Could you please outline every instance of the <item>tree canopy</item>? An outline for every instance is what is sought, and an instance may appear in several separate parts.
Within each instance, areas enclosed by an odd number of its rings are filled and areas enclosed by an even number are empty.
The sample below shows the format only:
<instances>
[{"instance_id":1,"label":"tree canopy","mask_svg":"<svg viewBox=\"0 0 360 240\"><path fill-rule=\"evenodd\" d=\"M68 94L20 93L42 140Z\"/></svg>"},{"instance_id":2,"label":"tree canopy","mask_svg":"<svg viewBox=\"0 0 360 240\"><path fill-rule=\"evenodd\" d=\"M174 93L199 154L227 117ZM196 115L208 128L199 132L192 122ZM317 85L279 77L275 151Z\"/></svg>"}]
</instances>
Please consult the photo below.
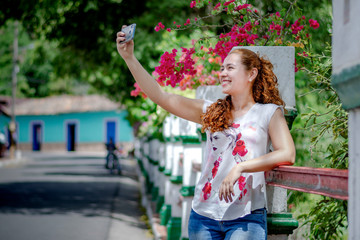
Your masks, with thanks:
<instances>
[{"instance_id":1,"label":"tree canopy","mask_svg":"<svg viewBox=\"0 0 360 240\"><path fill-rule=\"evenodd\" d=\"M137 30L135 36L135 40L137 44L136 53L140 60L148 70L159 57L161 53L155 46L161 39L161 34L154 34L154 27L159 21L159 15L163 21L180 19L189 13L188 3L184 1L166 0L145 1L139 0L127 1L117 0L59 1L61 0L28 1L4 0L0 7L0 26L7 35L2 37L2 41L7 41L1 48L5 55L0 63L4 78L8 81L11 74L12 28L11 21L18 20L21 24L21 32L27 39L25 44L22 36L20 42L20 48L32 41L36 44L32 48L23 55L19 80L23 78L23 85L27 85L27 89L21 88L22 83L19 81L19 86L25 96L42 97L52 94L67 93L73 93L74 86L90 84L90 91L102 93L122 102L130 98L130 93L133 88L133 80L124 63L116 52L115 41L116 34L124 24L137 23ZM2 94L8 94L4 87Z\"/></svg>"}]
</instances>

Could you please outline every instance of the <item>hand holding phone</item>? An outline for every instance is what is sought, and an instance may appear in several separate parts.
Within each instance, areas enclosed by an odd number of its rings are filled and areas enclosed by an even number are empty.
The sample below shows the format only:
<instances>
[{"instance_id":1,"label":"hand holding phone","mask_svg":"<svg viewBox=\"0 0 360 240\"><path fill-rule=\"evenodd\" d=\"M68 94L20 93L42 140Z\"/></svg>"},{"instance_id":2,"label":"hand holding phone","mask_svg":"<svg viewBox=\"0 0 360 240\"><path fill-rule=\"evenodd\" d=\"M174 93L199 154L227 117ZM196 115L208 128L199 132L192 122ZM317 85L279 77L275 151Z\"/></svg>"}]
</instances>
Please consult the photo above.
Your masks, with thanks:
<instances>
[{"instance_id":1,"label":"hand holding phone","mask_svg":"<svg viewBox=\"0 0 360 240\"><path fill-rule=\"evenodd\" d=\"M136 24L132 24L124 28L120 31L125 33L125 40L120 43L124 43L128 42L134 38L135 31L136 27Z\"/></svg>"}]
</instances>

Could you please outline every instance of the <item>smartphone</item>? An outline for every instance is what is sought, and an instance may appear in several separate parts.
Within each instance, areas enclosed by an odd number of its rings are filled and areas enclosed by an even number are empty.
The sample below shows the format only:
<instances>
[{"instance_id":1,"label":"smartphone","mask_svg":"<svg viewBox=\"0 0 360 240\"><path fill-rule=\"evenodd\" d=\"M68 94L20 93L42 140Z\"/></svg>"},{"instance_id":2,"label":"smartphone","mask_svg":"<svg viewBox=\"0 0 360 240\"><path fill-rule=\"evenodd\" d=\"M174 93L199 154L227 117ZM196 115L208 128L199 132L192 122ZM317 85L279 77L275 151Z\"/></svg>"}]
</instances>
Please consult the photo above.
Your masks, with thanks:
<instances>
[{"instance_id":1,"label":"smartphone","mask_svg":"<svg viewBox=\"0 0 360 240\"><path fill-rule=\"evenodd\" d=\"M134 37L136 26L136 24L132 24L128 26L124 28L123 27L121 31L125 33L125 41L120 42L122 43L125 43L133 39Z\"/></svg>"}]
</instances>

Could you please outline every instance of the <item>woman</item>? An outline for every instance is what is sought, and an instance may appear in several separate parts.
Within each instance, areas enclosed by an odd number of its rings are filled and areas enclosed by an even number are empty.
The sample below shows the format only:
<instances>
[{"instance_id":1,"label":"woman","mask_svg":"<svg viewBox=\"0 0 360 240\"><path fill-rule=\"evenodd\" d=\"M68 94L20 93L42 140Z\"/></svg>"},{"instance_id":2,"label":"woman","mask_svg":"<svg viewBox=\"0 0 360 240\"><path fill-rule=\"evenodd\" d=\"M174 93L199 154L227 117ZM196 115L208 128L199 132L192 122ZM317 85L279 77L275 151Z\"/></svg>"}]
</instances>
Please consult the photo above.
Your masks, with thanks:
<instances>
[{"instance_id":1,"label":"woman","mask_svg":"<svg viewBox=\"0 0 360 240\"><path fill-rule=\"evenodd\" d=\"M169 112L184 119L201 124L207 135L207 147L201 177L197 184L189 221L189 239L266 239L267 234L266 221L266 196L265 183L263 171L269 170L277 166L287 164L293 164L295 160L295 147L284 117L282 108L284 104L276 87L277 83L276 77L272 71L272 64L268 61L257 56L254 52L244 49L235 49L226 57L221 67L220 81L223 93L227 94L226 99L220 99L214 103L199 99L191 99L164 91L139 63L133 54L134 42L121 43L125 38L123 32L117 32L117 51L125 61L137 83L150 99ZM273 151L269 151L271 140Z\"/></svg>"}]
</instances>

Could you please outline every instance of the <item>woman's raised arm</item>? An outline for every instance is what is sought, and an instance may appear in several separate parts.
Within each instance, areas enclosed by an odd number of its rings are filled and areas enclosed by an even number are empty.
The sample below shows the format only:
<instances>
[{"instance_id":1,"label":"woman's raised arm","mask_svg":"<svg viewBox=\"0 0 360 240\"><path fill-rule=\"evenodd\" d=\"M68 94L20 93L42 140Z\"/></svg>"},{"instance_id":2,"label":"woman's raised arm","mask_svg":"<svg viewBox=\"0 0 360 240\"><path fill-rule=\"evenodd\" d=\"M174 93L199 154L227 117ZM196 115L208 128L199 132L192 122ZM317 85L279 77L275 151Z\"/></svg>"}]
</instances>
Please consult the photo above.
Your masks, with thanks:
<instances>
[{"instance_id":1,"label":"woman's raised arm","mask_svg":"<svg viewBox=\"0 0 360 240\"><path fill-rule=\"evenodd\" d=\"M198 123L200 123L200 116L202 112L204 101L199 99L192 99L188 98L175 94L165 92L147 71L143 67L135 57L133 52L134 48L134 44L133 40L126 43L121 43L125 38L125 34L122 32L118 32L116 41L117 45L117 49L119 53L125 61L136 82L137 82L140 87L151 100L169 112L184 119Z\"/></svg>"}]
</instances>

